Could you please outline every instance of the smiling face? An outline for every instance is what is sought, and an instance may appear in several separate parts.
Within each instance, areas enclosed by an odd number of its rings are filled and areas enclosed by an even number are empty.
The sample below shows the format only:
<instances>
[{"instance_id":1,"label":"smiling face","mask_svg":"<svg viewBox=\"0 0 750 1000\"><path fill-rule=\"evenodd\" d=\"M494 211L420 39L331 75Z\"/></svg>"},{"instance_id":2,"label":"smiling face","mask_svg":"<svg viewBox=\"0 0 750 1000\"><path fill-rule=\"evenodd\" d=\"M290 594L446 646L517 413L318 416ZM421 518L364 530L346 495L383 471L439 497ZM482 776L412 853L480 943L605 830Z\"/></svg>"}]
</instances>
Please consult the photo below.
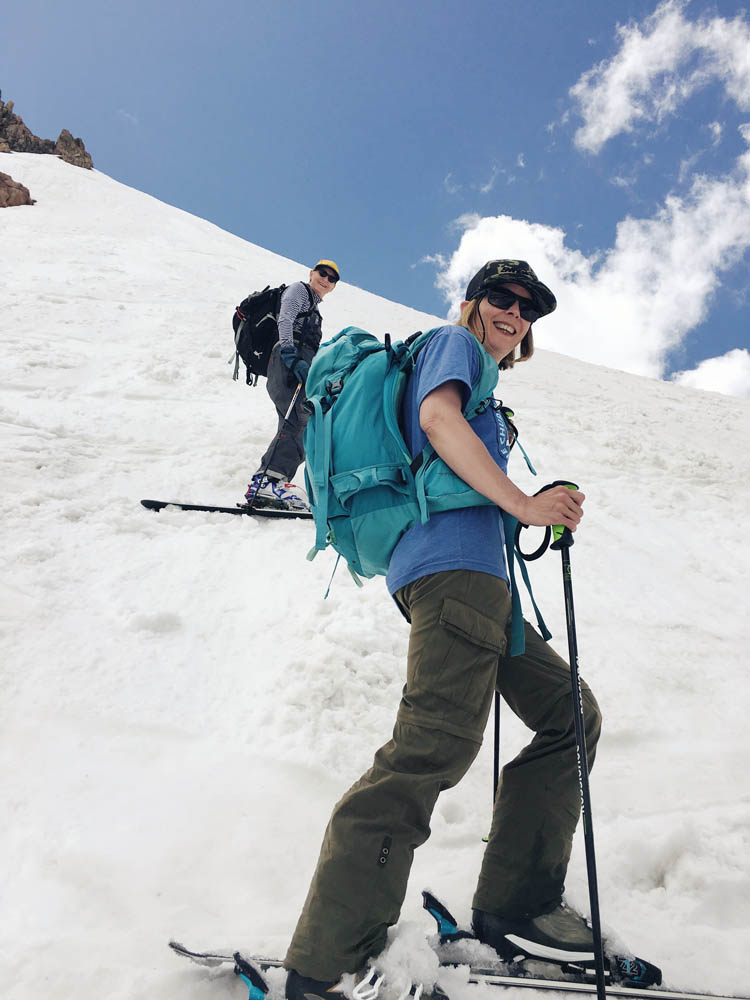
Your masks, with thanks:
<instances>
[{"instance_id":1,"label":"smiling face","mask_svg":"<svg viewBox=\"0 0 750 1000\"><path fill-rule=\"evenodd\" d=\"M335 287L335 282L332 282L327 276L331 268L325 267L322 274L318 269L313 269L310 273L310 279L309 283L311 288L322 298Z\"/></svg>"},{"instance_id":2,"label":"smiling face","mask_svg":"<svg viewBox=\"0 0 750 1000\"><path fill-rule=\"evenodd\" d=\"M523 339L529 330L531 323L521 317L518 302L514 301L506 310L492 306L485 294L479 304L479 315L474 332L483 343L484 347L498 363L514 352L516 347ZM507 283L502 286L504 290L512 291L520 298L531 298L530 294L524 287L514 283Z\"/></svg>"}]
</instances>

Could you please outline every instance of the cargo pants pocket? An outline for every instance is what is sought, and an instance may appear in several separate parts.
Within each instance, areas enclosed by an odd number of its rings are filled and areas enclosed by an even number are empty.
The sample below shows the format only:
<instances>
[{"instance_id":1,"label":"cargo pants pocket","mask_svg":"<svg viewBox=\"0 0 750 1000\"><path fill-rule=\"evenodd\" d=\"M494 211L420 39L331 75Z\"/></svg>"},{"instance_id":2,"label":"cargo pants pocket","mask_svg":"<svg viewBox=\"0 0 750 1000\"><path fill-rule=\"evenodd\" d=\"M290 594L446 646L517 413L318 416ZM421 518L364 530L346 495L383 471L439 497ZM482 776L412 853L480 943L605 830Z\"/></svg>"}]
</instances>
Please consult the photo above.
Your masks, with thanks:
<instances>
[{"instance_id":1,"label":"cargo pants pocket","mask_svg":"<svg viewBox=\"0 0 750 1000\"><path fill-rule=\"evenodd\" d=\"M454 598L446 597L443 601L439 618L443 640L443 651L442 662L437 673L439 679L437 694L457 707L471 714L475 715L481 711L490 692L494 691L498 663L506 648L506 638L504 626L484 615L468 605Z\"/></svg>"},{"instance_id":2,"label":"cargo pants pocket","mask_svg":"<svg viewBox=\"0 0 750 1000\"><path fill-rule=\"evenodd\" d=\"M466 570L452 570L424 576L401 589L396 595L397 602L411 620L406 683L399 711L399 722L436 730L481 744L497 680L500 661L506 649L505 629L510 613L510 597L505 581L487 574Z\"/></svg>"}]
</instances>

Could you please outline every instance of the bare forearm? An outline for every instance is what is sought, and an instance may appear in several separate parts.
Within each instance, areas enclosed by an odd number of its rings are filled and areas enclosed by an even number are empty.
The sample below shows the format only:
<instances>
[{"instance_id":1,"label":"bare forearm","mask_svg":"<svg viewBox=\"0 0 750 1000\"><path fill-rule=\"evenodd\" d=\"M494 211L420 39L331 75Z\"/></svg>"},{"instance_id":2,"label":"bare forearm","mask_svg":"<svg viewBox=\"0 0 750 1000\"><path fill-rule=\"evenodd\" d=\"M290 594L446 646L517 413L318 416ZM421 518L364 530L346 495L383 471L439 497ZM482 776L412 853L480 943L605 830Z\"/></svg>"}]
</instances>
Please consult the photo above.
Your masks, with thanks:
<instances>
[{"instance_id":1,"label":"bare forearm","mask_svg":"<svg viewBox=\"0 0 750 1000\"><path fill-rule=\"evenodd\" d=\"M446 383L428 395L420 408L420 423L432 446L445 463L471 487L525 524L538 526L560 524L575 530L581 519L584 494L559 486L530 497L513 484L492 458L484 443L473 431L461 410L461 390L455 383Z\"/></svg>"},{"instance_id":2,"label":"bare forearm","mask_svg":"<svg viewBox=\"0 0 750 1000\"><path fill-rule=\"evenodd\" d=\"M436 417L427 424L425 431L431 444L437 453L456 474L475 490L488 498L510 514L523 520L529 498L507 476L495 463L481 439L476 435L462 415L458 413Z\"/></svg>"}]
</instances>

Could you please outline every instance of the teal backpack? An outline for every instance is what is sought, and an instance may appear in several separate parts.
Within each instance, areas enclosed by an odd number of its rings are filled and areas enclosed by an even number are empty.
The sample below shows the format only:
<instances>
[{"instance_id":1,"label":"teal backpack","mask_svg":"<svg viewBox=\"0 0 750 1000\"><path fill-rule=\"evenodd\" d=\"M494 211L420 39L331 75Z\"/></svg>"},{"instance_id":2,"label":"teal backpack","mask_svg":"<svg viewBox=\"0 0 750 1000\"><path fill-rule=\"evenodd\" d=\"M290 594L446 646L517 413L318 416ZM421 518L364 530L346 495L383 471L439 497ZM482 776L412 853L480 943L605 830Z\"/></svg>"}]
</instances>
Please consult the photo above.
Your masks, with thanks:
<instances>
[{"instance_id":1,"label":"teal backpack","mask_svg":"<svg viewBox=\"0 0 750 1000\"><path fill-rule=\"evenodd\" d=\"M413 461L398 422L406 385L419 353L435 331L417 334L405 341L391 345L356 327L347 327L320 348L311 365L305 388L311 413L305 432L306 482L316 526L315 553L332 545L358 577L385 576L394 547L405 531L420 519L424 524L435 511L491 503L452 472L429 445ZM480 373L463 413L468 419L487 406L498 377L497 362L475 341L481 360Z\"/></svg>"},{"instance_id":2,"label":"teal backpack","mask_svg":"<svg viewBox=\"0 0 750 1000\"><path fill-rule=\"evenodd\" d=\"M384 342L360 328L348 327L320 347L312 363L305 387L310 417L304 433L306 457L305 478L316 529L315 545L309 554L310 559L330 545L345 559L354 579L386 575L393 550L404 532L418 521L425 523L433 513L457 508L491 504L490 500L471 488L444 463L429 443L413 460L401 431L399 419L406 385L418 355L438 328L393 344L387 334ZM489 406L498 378L498 363L474 339L480 362L479 373L462 413L468 421ZM505 514L509 569L512 579L515 520ZM514 605L515 648L519 646L518 630L522 625L516 587L512 586Z\"/></svg>"}]
</instances>

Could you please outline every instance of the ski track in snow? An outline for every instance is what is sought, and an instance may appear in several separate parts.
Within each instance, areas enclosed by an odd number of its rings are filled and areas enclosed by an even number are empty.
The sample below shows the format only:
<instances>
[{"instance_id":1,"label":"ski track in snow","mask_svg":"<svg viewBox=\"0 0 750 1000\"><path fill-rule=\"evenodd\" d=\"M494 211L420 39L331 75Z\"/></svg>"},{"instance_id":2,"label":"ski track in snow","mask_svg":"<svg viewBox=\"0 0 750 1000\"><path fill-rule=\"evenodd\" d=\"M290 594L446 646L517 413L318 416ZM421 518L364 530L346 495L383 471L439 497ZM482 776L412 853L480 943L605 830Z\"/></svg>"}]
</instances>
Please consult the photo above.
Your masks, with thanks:
<instances>
[{"instance_id":1,"label":"ski track in snow","mask_svg":"<svg viewBox=\"0 0 750 1000\"><path fill-rule=\"evenodd\" d=\"M311 525L140 508L141 497L235 503L276 422L264 389L231 383L229 313L251 288L304 278L308 270L100 174L74 168L49 155L1 154L0 168L29 187L38 204L0 212L3 278L0 288L2 477L6 496L0 590L2 816L2 981L9 1000L45 995L83 1000L178 996L183 1000L242 996L244 986L170 956L165 942L282 956L303 901L330 808L390 735L403 680L408 629L377 579L358 590L340 567L327 600L322 599L335 560L329 552L308 563ZM635 377L542 351L502 379L497 394L515 409L523 443L540 473L536 483L516 453L510 472L529 493L556 478L574 478L587 493L586 516L571 553L581 665L603 708L606 725L591 785L603 923L611 937L661 965L670 987L748 992L747 929L750 924L750 807L747 662L749 550L744 541L749 492L750 403ZM466 924L491 806L492 740L491 732L465 781L438 800L430 842L417 853L404 909L386 961L391 969L426 980L437 973L422 935L435 927L421 909L420 889L429 885ZM400 338L439 321L343 284L323 304L326 338L350 323ZM550 554L532 570L535 592L562 654L567 650L559 565ZM583 843L578 837L568 879L569 901L588 911ZM520 750L527 734L503 709L503 760ZM477 997L450 972L454 1000ZM283 972L270 975L275 997L283 994Z\"/></svg>"}]
</instances>

